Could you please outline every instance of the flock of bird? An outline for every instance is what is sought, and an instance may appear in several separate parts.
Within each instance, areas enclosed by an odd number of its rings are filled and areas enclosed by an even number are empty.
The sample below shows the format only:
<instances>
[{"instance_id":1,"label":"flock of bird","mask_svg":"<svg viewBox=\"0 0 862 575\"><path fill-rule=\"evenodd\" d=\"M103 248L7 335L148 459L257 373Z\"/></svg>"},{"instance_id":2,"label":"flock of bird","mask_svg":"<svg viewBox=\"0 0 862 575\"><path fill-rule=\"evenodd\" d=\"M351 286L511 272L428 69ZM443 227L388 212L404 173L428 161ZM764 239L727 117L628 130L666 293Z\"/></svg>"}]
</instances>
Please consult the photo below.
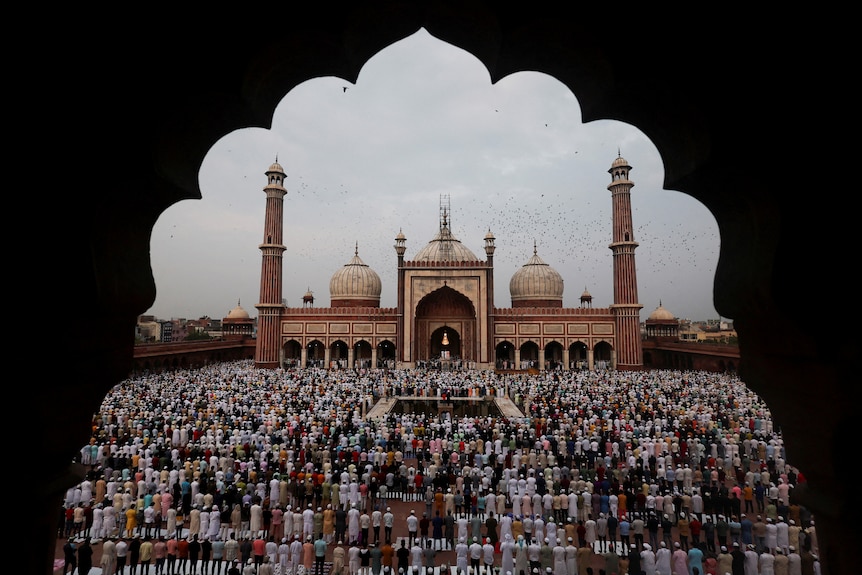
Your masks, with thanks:
<instances>
[{"instance_id":1,"label":"flock of bird","mask_svg":"<svg viewBox=\"0 0 862 575\"><path fill-rule=\"evenodd\" d=\"M566 282L565 305L576 306L582 289L587 288L602 307L612 303L611 200L607 190L597 190L595 198L576 203L558 193L540 193L528 198L514 193L490 201L478 194L453 197L451 216L452 233L480 259L484 259L483 243L485 233L490 230L496 238L495 266L498 286L504 287L504 294L498 294L498 305L506 305L508 278L529 260L535 245L538 256L561 274ZM296 230L288 217L285 223L285 237L293 238L285 255L287 270L296 269L297 275L286 274L285 283L290 286L288 299L297 300L308 288L309 280L316 286L313 290L319 295L327 293L329 277L352 258L356 245L361 259L380 275L386 292L393 298L397 280L393 241L400 229L408 236L407 260L435 236L438 224L438 206L434 202L399 215L397 226L383 227L380 223L380 207L362 193L353 194L345 183L332 187L311 185L300 175L288 177L289 194L285 200L308 214L322 207L323 220L314 234ZM671 287L682 269L710 273L717 261L718 239L714 225L707 221L697 228L687 221L667 222L639 221L637 202L633 202L634 239L639 243L636 258L640 280L654 277ZM354 224L340 227L325 224L345 216ZM314 279L302 274L303 269L315 273ZM686 281L678 279L681 288Z\"/></svg>"},{"instance_id":2,"label":"flock of bird","mask_svg":"<svg viewBox=\"0 0 862 575\"><path fill-rule=\"evenodd\" d=\"M564 306L577 306L584 287L593 294L596 305L612 304L613 253L607 248L612 240L611 199L607 189L607 168L617 151L618 143L598 142L595 148L614 147L601 166L588 159L595 150L570 149L565 157L554 157L569 138L568 118L536 115L536 109L514 111L501 102L489 104L484 113L490 121L514 122L527 138L531 128L523 126L526 114L534 120L536 139L521 158L517 149L488 147L490 168L479 166L462 180L438 178L445 168L434 161L470 168L475 164L455 155L449 163L441 149L433 150L411 179L411 172L400 171L399 191L384 190L386 173L412 165L392 154L381 159L379 170L369 175L361 173L364 166L348 165L354 158L321 168L302 162L281 161L286 171L285 223L284 294L289 304L299 302L309 286L325 302L330 276L352 259L358 243L358 256L381 276L383 290L381 306L393 301L397 275L393 245L395 235L401 230L408 236L408 259L436 235L438 224L437 194L442 191L452 197L452 230L455 236L481 260L485 233L490 231L497 237L495 259L498 305L506 305L508 279L532 257L534 245L539 256L562 275L566 283ZM646 211L642 220L636 195L645 192L638 187L633 193L634 239L640 243L636 256L640 278L650 275L666 276L669 284L679 268L708 270L717 259L714 226L692 227L691 222L652 218ZM522 172L547 159L550 174L538 172L534 180L498 183L499 173L477 174L481 169L500 170L507 168ZM564 190L553 179L565 172L594 174L601 179L588 190ZM426 136L420 121L417 134L411 130L404 147L408 155L418 153L411 145ZM357 135L347 130L342 141L328 141L327 152L337 157L344 143ZM331 86L352 101L356 86L339 83ZM327 105L337 114L356 110L332 102ZM515 191L490 191L477 189L503 185ZM455 142L466 126L452 128ZM260 174L259 164L247 173ZM309 147L302 154L320 154ZM396 133L386 132L391 139L402 137ZM481 108L473 108L473 114L482 115Z\"/></svg>"}]
</instances>

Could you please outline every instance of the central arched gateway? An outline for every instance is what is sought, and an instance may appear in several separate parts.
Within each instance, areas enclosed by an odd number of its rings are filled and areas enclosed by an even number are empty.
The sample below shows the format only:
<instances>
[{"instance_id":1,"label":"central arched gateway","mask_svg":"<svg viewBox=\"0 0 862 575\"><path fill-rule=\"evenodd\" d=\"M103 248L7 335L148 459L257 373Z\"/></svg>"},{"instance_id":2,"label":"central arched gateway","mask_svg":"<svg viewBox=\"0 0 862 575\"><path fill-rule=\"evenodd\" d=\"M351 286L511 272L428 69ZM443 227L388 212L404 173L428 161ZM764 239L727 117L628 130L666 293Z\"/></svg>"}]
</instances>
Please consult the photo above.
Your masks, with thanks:
<instances>
[{"instance_id":1,"label":"central arched gateway","mask_svg":"<svg viewBox=\"0 0 862 575\"><path fill-rule=\"evenodd\" d=\"M421 299L415 310L415 347L414 352L418 362L435 362L439 360L464 361L474 361L479 353L476 347L476 315L475 308L468 297L445 285Z\"/></svg>"},{"instance_id":2,"label":"central arched gateway","mask_svg":"<svg viewBox=\"0 0 862 575\"><path fill-rule=\"evenodd\" d=\"M484 239L485 260L481 260L451 233L448 202L441 199L439 232L434 238L417 252L412 260L405 259L407 239L401 231L396 238L395 249L398 256L398 311L397 350L400 365L415 366L440 361L446 356L465 366L486 368L493 367L493 347L491 329L491 317L494 309L493 270L494 237L489 230Z\"/></svg>"}]
</instances>

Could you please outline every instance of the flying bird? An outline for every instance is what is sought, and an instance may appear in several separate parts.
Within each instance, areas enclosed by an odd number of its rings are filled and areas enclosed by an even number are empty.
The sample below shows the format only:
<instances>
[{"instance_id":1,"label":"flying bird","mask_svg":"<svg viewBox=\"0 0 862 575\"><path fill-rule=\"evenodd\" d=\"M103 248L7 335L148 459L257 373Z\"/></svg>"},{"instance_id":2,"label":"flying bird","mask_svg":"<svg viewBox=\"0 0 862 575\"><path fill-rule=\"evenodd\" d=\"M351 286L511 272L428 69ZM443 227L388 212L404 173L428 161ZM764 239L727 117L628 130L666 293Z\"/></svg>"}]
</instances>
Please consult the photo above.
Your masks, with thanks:
<instances>
[{"instance_id":1,"label":"flying bird","mask_svg":"<svg viewBox=\"0 0 862 575\"><path fill-rule=\"evenodd\" d=\"M343 92L346 92L348 88L349 87L345 86L343 88Z\"/></svg>"}]
</instances>

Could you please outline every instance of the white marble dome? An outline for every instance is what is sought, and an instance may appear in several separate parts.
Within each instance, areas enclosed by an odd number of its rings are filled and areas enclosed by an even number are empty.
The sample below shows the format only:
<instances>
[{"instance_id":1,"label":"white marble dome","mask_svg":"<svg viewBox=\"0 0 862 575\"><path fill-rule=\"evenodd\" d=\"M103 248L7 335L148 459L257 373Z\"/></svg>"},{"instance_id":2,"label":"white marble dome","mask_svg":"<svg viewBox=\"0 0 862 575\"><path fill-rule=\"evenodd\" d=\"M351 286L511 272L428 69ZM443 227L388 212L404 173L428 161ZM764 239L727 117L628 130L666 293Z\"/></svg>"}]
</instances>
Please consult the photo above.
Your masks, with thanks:
<instances>
[{"instance_id":1,"label":"white marble dome","mask_svg":"<svg viewBox=\"0 0 862 575\"><path fill-rule=\"evenodd\" d=\"M661 301L658 307L651 313L648 319L651 320L674 320L675 318L672 312L671 312L662 306Z\"/></svg>"},{"instance_id":2,"label":"white marble dome","mask_svg":"<svg viewBox=\"0 0 862 575\"><path fill-rule=\"evenodd\" d=\"M227 318L232 319L247 319L250 317L248 313L238 302L236 307L229 311Z\"/></svg>"},{"instance_id":3,"label":"white marble dome","mask_svg":"<svg viewBox=\"0 0 862 575\"><path fill-rule=\"evenodd\" d=\"M510 292L513 306L519 302L528 302L532 300L545 302L550 301L557 301L562 302L564 283L561 275L538 255L534 245L534 252L530 260L519 269L512 277L510 281Z\"/></svg>"},{"instance_id":4,"label":"white marble dome","mask_svg":"<svg viewBox=\"0 0 862 575\"><path fill-rule=\"evenodd\" d=\"M377 273L366 264L362 260L358 255L358 245L353 258L333 275L330 281L330 296L332 300L374 300L379 303L382 287L381 279Z\"/></svg>"}]
</instances>

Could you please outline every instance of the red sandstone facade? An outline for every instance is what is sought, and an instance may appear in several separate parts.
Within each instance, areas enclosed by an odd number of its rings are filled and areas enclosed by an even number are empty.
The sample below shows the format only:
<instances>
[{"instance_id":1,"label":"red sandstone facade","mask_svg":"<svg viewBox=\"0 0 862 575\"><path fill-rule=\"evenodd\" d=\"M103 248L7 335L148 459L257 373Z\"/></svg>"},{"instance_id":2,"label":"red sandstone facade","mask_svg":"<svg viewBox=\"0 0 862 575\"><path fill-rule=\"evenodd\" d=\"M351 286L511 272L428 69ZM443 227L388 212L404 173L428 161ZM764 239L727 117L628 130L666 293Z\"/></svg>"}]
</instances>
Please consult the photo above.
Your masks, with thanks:
<instances>
[{"instance_id":1,"label":"red sandstone facade","mask_svg":"<svg viewBox=\"0 0 862 575\"><path fill-rule=\"evenodd\" d=\"M134 352L132 374L155 373L180 369L195 369L219 362L255 359L256 339L247 337L217 340L146 344L135 345ZM682 342L665 338L653 340L648 334L642 341L645 369L700 370L718 372L736 372L739 364L740 355L738 346ZM378 349L378 357L383 357Z\"/></svg>"},{"instance_id":2,"label":"red sandstone facade","mask_svg":"<svg viewBox=\"0 0 862 575\"><path fill-rule=\"evenodd\" d=\"M285 173L276 161L266 173L268 178L261 274L256 363L260 367L313 365L332 368L441 366L507 369L639 369L643 367L635 259L630 194L629 164L619 156L610 168L613 217L611 249L613 253L614 303L608 308L591 308L592 297L585 290L579 308L562 308L562 278L535 253L533 257L510 281L512 308L494 308L494 235L489 231L485 237L485 259L479 259L453 237L448 226L448 206L441 206L440 233L410 260L406 259L407 239L400 231L395 239L398 273L397 308L379 308L380 278L355 253L353 260L332 277L329 308L316 308L304 301L302 308L286 308L281 302L281 273L284 182Z\"/></svg>"}]
</instances>

